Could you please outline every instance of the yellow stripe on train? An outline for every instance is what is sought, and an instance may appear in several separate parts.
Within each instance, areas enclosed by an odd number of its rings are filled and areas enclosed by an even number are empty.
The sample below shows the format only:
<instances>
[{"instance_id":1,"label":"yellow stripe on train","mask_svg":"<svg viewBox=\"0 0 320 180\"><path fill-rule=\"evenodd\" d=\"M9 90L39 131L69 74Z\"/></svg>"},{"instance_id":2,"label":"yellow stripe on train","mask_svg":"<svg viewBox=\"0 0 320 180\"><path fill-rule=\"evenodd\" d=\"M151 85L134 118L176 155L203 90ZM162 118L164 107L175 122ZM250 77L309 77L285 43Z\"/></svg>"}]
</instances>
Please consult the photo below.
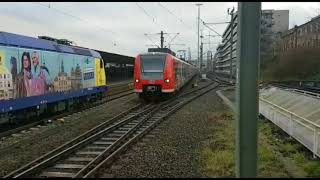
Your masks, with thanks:
<instances>
[{"instance_id":1,"label":"yellow stripe on train","mask_svg":"<svg viewBox=\"0 0 320 180\"><path fill-rule=\"evenodd\" d=\"M105 72L104 63L102 59L96 58L95 57L96 75L96 86L102 86L106 85L106 79Z\"/></svg>"}]
</instances>

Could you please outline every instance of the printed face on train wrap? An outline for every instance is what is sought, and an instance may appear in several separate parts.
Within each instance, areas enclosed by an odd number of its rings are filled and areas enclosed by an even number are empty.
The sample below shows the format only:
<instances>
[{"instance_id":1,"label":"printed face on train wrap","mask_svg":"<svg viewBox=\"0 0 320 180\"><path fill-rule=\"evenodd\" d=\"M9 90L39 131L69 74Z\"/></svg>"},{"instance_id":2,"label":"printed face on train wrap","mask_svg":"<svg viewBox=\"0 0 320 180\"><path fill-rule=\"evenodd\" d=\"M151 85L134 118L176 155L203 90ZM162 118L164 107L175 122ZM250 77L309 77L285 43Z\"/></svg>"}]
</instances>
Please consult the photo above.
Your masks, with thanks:
<instances>
[{"instance_id":1,"label":"printed face on train wrap","mask_svg":"<svg viewBox=\"0 0 320 180\"><path fill-rule=\"evenodd\" d=\"M97 75L95 58L87 56L38 50L22 48L0 46L0 100L6 100L47 94L52 92L73 91L85 88L94 87L99 79L96 80Z\"/></svg>"}]
</instances>

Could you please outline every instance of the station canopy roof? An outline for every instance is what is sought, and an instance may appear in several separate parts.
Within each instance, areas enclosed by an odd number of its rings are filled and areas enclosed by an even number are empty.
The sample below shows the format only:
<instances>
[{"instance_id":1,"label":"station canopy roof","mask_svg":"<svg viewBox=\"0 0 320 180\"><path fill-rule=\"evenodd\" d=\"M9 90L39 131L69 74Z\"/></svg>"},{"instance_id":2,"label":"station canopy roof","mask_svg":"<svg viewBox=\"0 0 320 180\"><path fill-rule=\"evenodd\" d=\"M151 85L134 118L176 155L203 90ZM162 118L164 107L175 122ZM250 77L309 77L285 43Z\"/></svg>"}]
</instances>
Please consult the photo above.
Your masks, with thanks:
<instances>
[{"instance_id":1,"label":"station canopy roof","mask_svg":"<svg viewBox=\"0 0 320 180\"><path fill-rule=\"evenodd\" d=\"M102 58L106 63L110 63L125 64L132 64L133 66L135 59L136 58L132 57L123 55L112 53L102 51L98 50L94 50L98 52L99 52Z\"/></svg>"}]
</instances>

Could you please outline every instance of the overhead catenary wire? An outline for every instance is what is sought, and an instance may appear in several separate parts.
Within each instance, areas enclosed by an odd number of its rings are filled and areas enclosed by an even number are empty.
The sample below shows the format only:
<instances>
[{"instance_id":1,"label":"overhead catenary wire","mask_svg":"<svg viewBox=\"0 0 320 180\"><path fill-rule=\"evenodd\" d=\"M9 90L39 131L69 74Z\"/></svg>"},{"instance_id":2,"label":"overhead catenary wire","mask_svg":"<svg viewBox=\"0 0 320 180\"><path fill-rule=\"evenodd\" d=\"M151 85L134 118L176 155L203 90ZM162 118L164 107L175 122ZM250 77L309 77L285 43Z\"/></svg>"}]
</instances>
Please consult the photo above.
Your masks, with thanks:
<instances>
[{"instance_id":1,"label":"overhead catenary wire","mask_svg":"<svg viewBox=\"0 0 320 180\"><path fill-rule=\"evenodd\" d=\"M164 29L159 23L158 24L156 20L155 22L155 18L148 13L145 9L146 8L144 8L136 2L135 3L144 13L146 15L150 18L151 18L153 23L157 25L159 28Z\"/></svg>"},{"instance_id":2,"label":"overhead catenary wire","mask_svg":"<svg viewBox=\"0 0 320 180\"><path fill-rule=\"evenodd\" d=\"M153 17L141 6L136 2L135 3L144 13L146 15L153 20L152 21L152 22L161 28L161 25L156 22L154 17Z\"/></svg>"},{"instance_id":3,"label":"overhead catenary wire","mask_svg":"<svg viewBox=\"0 0 320 180\"><path fill-rule=\"evenodd\" d=\"M197 35L198 35L197 32L190 30L193 29L192 26L189 25L182 20L183 19L173 13L170 9L163 4L159 2L158 1L158 5L162 7L164 9L170 14L173 16L181 23L186 27L187 27L187 29L191 32L196 34Z\"/></svg>"},{"instance_id":4,"label":"overhead catenary wire","mask_svg":"<svg viewBox=\"0 0 320 180\"><path fill-rule=\"evenodd\" d=\"M214 32L219 36L222 37L222 35L220 34L212 28L209 26L200 18L200 19L203 23L204 27L205 26L210 30Z\"/></svg>"},{"instance_id":5,"label":"overhead catenary wire","mask_svg":"<svg viewBox=\"0 0 320 180\"><path fill-rule=\"evenodd\" d=\"M191 30L192 28L193 27L188 25L181 19L183 18L180 18L176 15L168 8L159 2L158 3L158 4L173 16L180 22L187 27L187 29L196 34L197 35L198 35L197 32Z\"/></svg>"},{"instance_id":6,"label":"overhead catenary wire","mask_svg":"<svg viewBox=\"0 0 320 180\"><path fill-rule=\"evenodd\" d=\"M151 37L150 39L146 33L145 35L153 44L159 48L161 46L157 45L154 41L152 41Z\"/></svg>"},{"instance_id":7,"label":"overhead catenary wire","mask_svg":"<svg viewBox=\"0 0 320 180\"><path fill-rule=\"evenodd\" d=\"M150 18L151 18L153 23L156 24L159 28L163 29L165 28L161 28L163 27L158 23L156 22L154 17L149 14L145 9L136 2L135 3L144 13L146 15ZM169 34L169 33L165 33L168 34L168 35L170 39L171 37Z\"/></svg>"},{"instance_id":8,"label":"overhead catenary wire","mask_svg":"<svg viewBox=\"0 0 320 180\"><path fill-rule=\"evenodd\" d=\"M70 13L68 13L57 8L53 7L49 5L48 6L44 4L42 4L39 2L38 4L53 10L55 10L63 14L74 18L87 23L92 23L89 21L84 19L77 16L73 15ZM94 25L100 28L101 30L113 33L114 34L115 34L117 33L111 30L107 29L106 29L98 25Z\"/></svg>"},{"instance_id":9,"label":"overhead catenary wire","mask_svg":"<svg viewBox=\"0 0 320 180\"><path fill-rule=\"evenodd\" d=\"M60 13L73 18L86 23L90 23L93 24L89 21L74 15L68 12L63 11L57 8L56 8L49 4L50 5L46 5L39 2L32 2L32 3L43 6ZM98 25L94 25L97 27L101 30L105 32L111 33L115 35L117 33L111 30L106 29ZM118 41L112 36L113 40L114 38L113 46L119 45ZM124 49L126 49L125 47ZM122 47L123 49L123 46Z\"/></svg>"},{"instance_id":10,"label":"overhead catenary wire","mask_svg":"<svg viewBox=\"0 0 320 180\"><path fill-rule=\"evenodd\" d=\"M158 3L158 4L172 15L178 19L179 21L180 22L186 26L189 30L192 29L192 26L187 25L182 19L183 18L180 18L176 15L170 10L165 6L159 2ZM195 31L194 33L196 33Z\"/></svg>"},{"instance_id":11,"label":"overhead catenary wire","mask_svg":"<svg viewBox=\"0 0 320 180\"><path fill-rule=\"evenodd\" d=\"M150 18L151 18L153 23L155 24L160 28L165 30L165 28L161 28L163 27L158 23L156 22L154 17L149 14L151 13L149 13L144 9L146 8L144 8L136 2L135 4L143 11L145 15L146 15ZM178 34L176 33L165 33L163 34L167 34L171 40L175 38L173 37L171 37L170 34Z\"/></svg>"}]
</instances>

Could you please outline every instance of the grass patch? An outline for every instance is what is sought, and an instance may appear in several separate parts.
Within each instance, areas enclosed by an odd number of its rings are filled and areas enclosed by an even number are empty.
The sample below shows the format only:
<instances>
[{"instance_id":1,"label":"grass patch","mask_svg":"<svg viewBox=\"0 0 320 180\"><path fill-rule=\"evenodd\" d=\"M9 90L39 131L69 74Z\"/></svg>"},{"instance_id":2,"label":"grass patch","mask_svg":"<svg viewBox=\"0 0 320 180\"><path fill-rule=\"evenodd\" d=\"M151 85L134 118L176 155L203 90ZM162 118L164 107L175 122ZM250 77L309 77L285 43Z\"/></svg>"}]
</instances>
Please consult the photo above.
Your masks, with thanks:
<instances>
[{"instance_id":1,"label":"grass patch","mask_svg":"<svg viewBox=\"0 0 320 180\"><path fill-rule=\"evenodd\" d=\"M276 148L279 153L284 157L290 159L290 164L287 166L296 166L292 173L293 177L320 177L320 163L319 159L312 159L312 152L308 150L301 144L297 141L287 135L285 135L281 129L275 125L268 121L264 121L266 122L261 123L261 132L270 140L268 141L273 143L273 148Z\"/></svg>"},{"instance_id":2,"label":"grass patch","mask_svg":"<svg viewBox=\"0 0 320 180\"><path fill-rule=\"evenodd\" d=\"M207 177L235 177L235 170L234 147L234 123L232 120L232 114L228 112L221 112L209 114L208 119L212 125L211 130L212 133L202 149L201 148L200 153L201 169L203 174Z\"/></svg>"},{"instance_id":3,"label":"grass patch","mask_svg":"<svg viewBox=\"0 0 320 180\"><path fill-rule=\"evenodd\" d=\"M259 123L258 124L259 131L258 146L258 177L289 177L289 175L286 169L285 168L284 163L280 160L276 151L275 152L274 144L270 144L267 137L263 134L263 130L270 134L273 132L271 130L264 127Z\"/></svg>"},{"instance_id":4,"label":"grass patch","mask_svg":"<svg viewBox=\"0 0 320 180\"><path fill-rule=\"evenodd\" d=\"M216 112L209 115L210 124L212 125L211 130L211 134L200 150L200 157L201 171L204 176L209 177L235 177L235 122L233 113L227 112ZM259 135L258 144L258 177L289 177L284 165L279 159L267 139L266 136ZM259 129L263 129L268 133L272 134L271 130L264 126L259 127Z\"/></svg>"},{"instance_id":5,"label":"grass patch","mask_svg":"<svg viewBox=\"0 0 320 180\"><path fill-rule=\"evenodd\" d=\"M320 163L319 159L312 159L312 153L295 140L291 138L279 128L267 120L263 121L259 120L258 125L259 130L258 147L258 177L320 177ZM235 177L235 121L232 113L228 112L216 112L208 115L211 127L211 133L209 137L200 149L200 161L202 174L207 177Z\"/></svg>"},{"instance_id":6,"label":"grass patch","mask_svg":"<svg viewBox=\"0 0 320 180\"><path fill-rule=\"evenodd\" d=\"M203 157L204 158L208 160L205 163L205 167L206 175L210 177L234 177L234 169L233 171L234 165L234 155L231 151L227 150L223 150L218 152L217 151L213 151L209 148L205 148L202 153Z\"/></svg>"}]
</instances>

